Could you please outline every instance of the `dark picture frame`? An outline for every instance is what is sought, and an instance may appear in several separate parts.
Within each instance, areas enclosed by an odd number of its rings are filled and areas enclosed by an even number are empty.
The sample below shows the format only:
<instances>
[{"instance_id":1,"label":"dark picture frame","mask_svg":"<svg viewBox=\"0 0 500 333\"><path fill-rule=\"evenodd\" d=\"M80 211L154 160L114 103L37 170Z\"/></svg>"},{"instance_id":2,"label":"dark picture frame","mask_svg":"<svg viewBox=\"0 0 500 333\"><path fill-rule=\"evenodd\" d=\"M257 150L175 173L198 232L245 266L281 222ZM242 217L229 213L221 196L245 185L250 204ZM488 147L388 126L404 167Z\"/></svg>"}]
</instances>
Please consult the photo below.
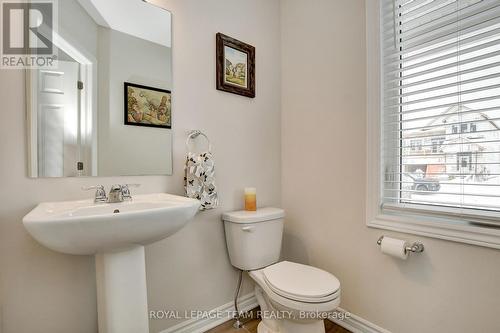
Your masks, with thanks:
<instances>
[{"instance_id":1,"label":"dark picture frame","mask_svg":"<svg viewBox=\"0 0 500 333\"><path fill-rule=\"evenodd\" d=\"M171 90L147 86L128 82L124 82L124 124L132 126L151 127L168 129L172 128ZM160 98L160 103L156 110L148 109L150 110L141 110L139 104L137 101L138 96L134 95L138 90L140 95L142 91L146 97L141 97L147 99L147 95L157 94L160 93L159 100ZM153 118L148 112L152 111L157 114L160 113L162 114ZM136 114L142 114L143 116L134 117ZM133 92L131 96L128 94L132 91ZM164 113L160 112L164 109ZM161 122L165 120L165 124ZM152 105L151 108L156 107Z\"/></svg>"},{"instance_id":2,"label":"dark picture frame","mask_svg":"<svg viewBox=\"0 0 500 333\"><path fill-rule=\"evenodd\" d=\"M255 97L255 47L228 36L221 33L217 33L216 38L216 77L217 89L223 91L253 98Z\"/></svg>"}]
</instances>

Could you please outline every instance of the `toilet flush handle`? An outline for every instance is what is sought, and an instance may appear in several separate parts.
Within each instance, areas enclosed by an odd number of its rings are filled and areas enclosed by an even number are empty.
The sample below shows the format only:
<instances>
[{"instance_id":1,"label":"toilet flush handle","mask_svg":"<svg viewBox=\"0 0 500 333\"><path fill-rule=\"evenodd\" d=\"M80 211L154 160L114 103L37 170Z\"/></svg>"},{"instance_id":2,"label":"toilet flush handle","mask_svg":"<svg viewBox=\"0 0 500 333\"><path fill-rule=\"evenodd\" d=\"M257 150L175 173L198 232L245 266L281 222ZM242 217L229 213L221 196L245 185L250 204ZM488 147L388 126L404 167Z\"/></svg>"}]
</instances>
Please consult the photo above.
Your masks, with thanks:
<instances>
[{"instance_id":1,"label":"toilet flush handle","mask_svg":"<svg viewBox=\"0 0 500 333\"><path fill-rule=\"evenodd\" d=\"M253 230L254 228L250 226L244 226L246 227L242 227L242 231L249 232L253 232Z\"/></svg>"}]
</instances>

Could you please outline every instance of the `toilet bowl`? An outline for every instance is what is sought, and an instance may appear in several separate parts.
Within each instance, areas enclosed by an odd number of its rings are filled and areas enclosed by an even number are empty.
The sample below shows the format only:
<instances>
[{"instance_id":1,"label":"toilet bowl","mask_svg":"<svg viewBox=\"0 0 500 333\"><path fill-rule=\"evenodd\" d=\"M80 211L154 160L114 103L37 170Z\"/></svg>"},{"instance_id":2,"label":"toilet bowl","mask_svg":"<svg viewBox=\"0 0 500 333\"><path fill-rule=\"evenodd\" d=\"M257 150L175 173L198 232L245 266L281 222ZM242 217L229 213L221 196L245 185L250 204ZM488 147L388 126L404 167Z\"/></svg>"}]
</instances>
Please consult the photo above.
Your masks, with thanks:
<instances>
[{"instance_id":1,"label":"toilet bowl","mask_svg":"<svg viewBox=\"0 0 500 333\"><path fill-rule=\"evenodd\" d=\"M263 320L260 324L258 333L276 333L280 332L307 333L324 332L323 320L340 305L340 282L333 275L313 267L290 262L283 261L259 270L250 271L249 275L256 283L255 291L262 313Z\"/></svg>"},{"instance_id":2,"label":"toilet bowl","mask_svg":"<svg viewBox=\"0 0 500 333\"><path fill-rule=\"evenodd\" d=\"M276 208L263 208L254 212L240 211L227 213L223 215L228 252L232 265L248 273L255 283L255 295L260 306L262 319L258 327L258 333L325 333L323 320L339 306L340 300L340 281L333 275L316 267L285 261L278 261L280 256L284 217L284 210Z\"/></svg>"}]
</instances>

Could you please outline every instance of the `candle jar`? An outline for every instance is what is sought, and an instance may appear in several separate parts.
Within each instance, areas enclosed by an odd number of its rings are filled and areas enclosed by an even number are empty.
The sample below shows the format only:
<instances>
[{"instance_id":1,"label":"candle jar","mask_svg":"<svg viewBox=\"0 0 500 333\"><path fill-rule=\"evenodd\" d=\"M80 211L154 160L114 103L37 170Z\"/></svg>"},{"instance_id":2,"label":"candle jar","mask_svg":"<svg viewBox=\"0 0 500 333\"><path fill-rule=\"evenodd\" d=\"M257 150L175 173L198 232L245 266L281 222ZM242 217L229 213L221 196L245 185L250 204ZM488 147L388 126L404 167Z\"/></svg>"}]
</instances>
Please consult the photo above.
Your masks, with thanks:
<instances>
[{"instance_id":1,"label":"candle jar","mask_svg":"<svg viewBox=\"0 0 500 333\"><path fill-rule=\"evenodd\" d=\"M248 211L255 211L257 210L256 197L256 189L254 188L245 188L244 194L245 200L245 210Z\"/></svg>"}]
</instances>

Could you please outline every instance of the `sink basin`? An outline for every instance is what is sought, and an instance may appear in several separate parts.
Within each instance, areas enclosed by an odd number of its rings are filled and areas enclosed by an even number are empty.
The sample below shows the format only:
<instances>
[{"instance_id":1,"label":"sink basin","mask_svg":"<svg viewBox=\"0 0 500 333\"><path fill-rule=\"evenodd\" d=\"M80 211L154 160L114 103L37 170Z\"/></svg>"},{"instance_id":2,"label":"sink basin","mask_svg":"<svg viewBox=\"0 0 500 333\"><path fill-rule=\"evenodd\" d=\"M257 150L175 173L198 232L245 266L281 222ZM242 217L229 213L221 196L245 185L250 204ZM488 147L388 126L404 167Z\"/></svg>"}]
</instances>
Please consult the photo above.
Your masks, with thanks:
<instances>
[{"instance_id":1,"label":"sink basin","mask_svg":"<svg viewBox=\"0 0 500 333\"><path fill-rule=\"evenodd\" d=\"M181 229L196 213L200 205L199 201L174 195L160 193L158 194L136 195L133 200L120 203L94 203L92 199L76 201L41 203L22 220L28 232L39 242L50 249L63 253L85 255L101 253L134 245L145 245L166 238Z\"/></svg>"},{"instance_id":2,"label":"sink basin","mask_svg":"<svg viewBox=\"0 0 500 333\"><path fill-rule=\"evenodd\" d=\"M166 238L181 229L198 212L200 201L174 195L160 193L158 194L134 195L133 200L120 203L95 203L90 199L86 200L44 203L40 204L23 218L25 229L41 244L53 250L67 254L84 255L95 255L97 290L97 305L99 333L149 333L149 327L144 245Z\"/></svg>"}]
</instances>

